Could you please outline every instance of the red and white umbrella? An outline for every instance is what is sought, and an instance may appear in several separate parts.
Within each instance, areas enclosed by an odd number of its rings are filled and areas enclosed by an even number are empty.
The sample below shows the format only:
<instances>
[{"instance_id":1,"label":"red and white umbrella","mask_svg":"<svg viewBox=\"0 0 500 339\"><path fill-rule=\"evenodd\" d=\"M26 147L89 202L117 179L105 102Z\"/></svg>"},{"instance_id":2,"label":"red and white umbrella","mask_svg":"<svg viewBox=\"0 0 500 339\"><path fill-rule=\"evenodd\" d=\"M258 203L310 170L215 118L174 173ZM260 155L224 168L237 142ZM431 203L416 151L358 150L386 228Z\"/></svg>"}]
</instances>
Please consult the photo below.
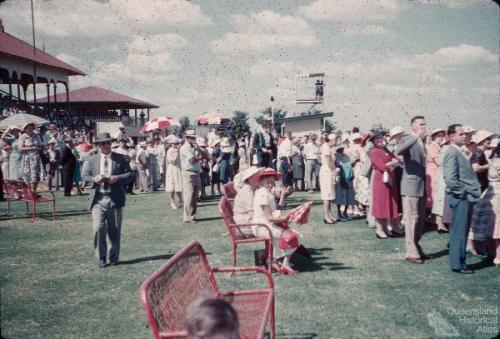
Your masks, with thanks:
<instances>
[{"instance_id":1,"label":"red and white umbrella","mask_svg":"<svg viewBox=\"0 0 500 339\"><path fill-rule=\"evenodd\" d=\"M302 204L291 210L287 216L288 223L289 222L291 222L299 225L302 224L306 224L308 221L308 216L312 206L312 202L307 202L303 204Z\"/></svg>"},{"instance_id":2,"label":"red and white umbrella","mask_svg":"<svg viewBox=\"0 0 500 339\"><path fill-rule=\"evenodd\" d=\"M169 117L154 117L145 123L143 127L141 128L141 132L148 132L152 131L156 129L165 129L171 127L181 127L181 126L180 122L176 119Z\"/></svg>"},{"instance_id":3,"label":"red and white umbrella","mask_svg":"<svg viewBox=\"0 0 500 339\"><path fill-rule=\"evenodd\" d=\"M233 120L229 115L218 112L204 112L199 118L198 116L197 123L199 125L218 125L225 124L233 122Z\"/></svg>"}]
</instances>

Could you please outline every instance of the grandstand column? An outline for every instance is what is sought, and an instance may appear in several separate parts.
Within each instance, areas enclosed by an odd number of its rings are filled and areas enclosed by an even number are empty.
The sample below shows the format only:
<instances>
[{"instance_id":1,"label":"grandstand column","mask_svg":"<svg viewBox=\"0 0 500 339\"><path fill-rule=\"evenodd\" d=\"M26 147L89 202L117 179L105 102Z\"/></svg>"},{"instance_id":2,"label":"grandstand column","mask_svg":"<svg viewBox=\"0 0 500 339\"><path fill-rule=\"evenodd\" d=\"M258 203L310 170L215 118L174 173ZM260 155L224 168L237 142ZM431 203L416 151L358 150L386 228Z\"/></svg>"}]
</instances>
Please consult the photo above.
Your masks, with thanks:
<instances>
[{"instance_id":1,"label":"grandstand column","mask_svg":"<svg viewBox=\"0 0 500 339\"><path fill-rule=\"evenodd\" d=\"M54 111L55 115L57 115L57 110L58 112L57 107L57 84L58 83L54 82Z\"/></svg>"},{"instance_id":2,"label":"grandstand column","mask_svg":"<svg viewBox=\"0 0 500 339\"><path fill-rule=\"evenodd\" d=\"M50 112L50 82L47 82L47 100L46 111L48 115Z\"/></svg>"},{"instance_id":3,"label":"grandstand column","mask_svg":"<svg viewBox=\"0 0 500 339\"><path fill-rule=\"evenodd\" d=\"M67 114L70 114L70 110L69 93L69 87L67 83L64 83L66 91L66 102Z\"/></svg>"},{"instance_id":4,"label":"grandstand column","mask_svg":"<svg viewBox=\"0 0 500 339\"><path fill-rule=\"evenodd\" d=\"M134 123L137 128L137 109L136 107L135 112Z\"/></svg>"},{"instance_id":5,"label":"grandstand column","mask_svg":"<svg viewBox=\"0 0 500 339\"><path fill-rule=\"evenodd\" d=\"M12 85L10 75L9 76L9 84L8 82L9 90L9 99L12 100Z\"/></svg>"}]
</instances>

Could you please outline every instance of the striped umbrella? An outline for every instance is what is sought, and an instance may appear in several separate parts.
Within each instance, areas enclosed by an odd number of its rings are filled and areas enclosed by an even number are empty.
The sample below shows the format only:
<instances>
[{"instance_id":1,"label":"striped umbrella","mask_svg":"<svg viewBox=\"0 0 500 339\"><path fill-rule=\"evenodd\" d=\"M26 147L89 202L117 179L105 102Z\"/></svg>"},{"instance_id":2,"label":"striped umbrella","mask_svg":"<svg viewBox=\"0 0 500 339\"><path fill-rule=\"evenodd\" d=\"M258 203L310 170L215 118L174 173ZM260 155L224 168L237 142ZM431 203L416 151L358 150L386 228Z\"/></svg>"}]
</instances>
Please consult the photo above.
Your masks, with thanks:
<instances>
[{"instance_id":1,"label":"striped umbrella","mask_svg":"<svg viewBox=\"0 0 500 339\"><path fill-rule=\"evenodd\" d=\"M165 129L171 127L181 127L181 126L180 122L176 119L170 117L166 117L164 116L162 117L155 117L146 122L142 128L141 127L141 132L148 132L152 131L156 129Z\"/></svg>"},{"instance_id":2,"label":"striped umbrella","mask_svg":"<svg viewBox=\"0 0 500 339\"><path fill-rule=\"evenodd\" d=\"M303 204L302 204L291 210L287 216L287 220L292 223L299 224L304 224L308 222L308 216L312 206L312 202L307 202Z\"/></svg>"},{"instance_id":3,"label":"striped umbrella","mask_svg":"<svg viewBox=\"0 0 500 339\"><path fill-rule=\"evenodd\" d=\"M219 112L204 112L199 118L198 116L197 123L199 125L215 125L228 124L234 121L233 120L230 116Z\"/></svg>"}]
</instances>

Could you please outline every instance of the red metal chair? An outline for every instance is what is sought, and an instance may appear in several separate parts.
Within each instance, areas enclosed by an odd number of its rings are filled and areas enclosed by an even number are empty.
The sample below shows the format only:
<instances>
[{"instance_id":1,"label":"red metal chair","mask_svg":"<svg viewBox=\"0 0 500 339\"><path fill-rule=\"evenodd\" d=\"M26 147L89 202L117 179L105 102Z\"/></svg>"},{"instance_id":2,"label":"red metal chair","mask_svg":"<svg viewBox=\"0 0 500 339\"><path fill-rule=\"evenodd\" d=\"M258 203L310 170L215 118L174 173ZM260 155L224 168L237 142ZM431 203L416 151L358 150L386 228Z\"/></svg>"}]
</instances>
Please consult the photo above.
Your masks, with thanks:
<instances>
[{"instance_id":1,"label":"red metal chair","mask_svg":"<svg viewBox=\"0 0 500 339\"><path fill-rule=\"evenodd\" d=\"M272 272L272 255L273 251L272 242L272 233L270 229L267 225L258 223L236 224L233 217L233 209L231 203L224 197L222 197L219 204L219 210L230 235L232 242L232 262L233 266L236 266L237 247L239 244L261 242L265 242L265 248L267 249L268 267L269 272ZM243 228L248 228L253 226L260 226L266 228L268 232L268 236L262 237L257 237L252 235L244 234L242 231Z\"/></svg>"},{"instance_id":2,"label":"red metal chair","mask_svg":"<svg viewBox=\"0 0 500 339\"><path fill-rule=\"evenodd\" d=\"M262 268L252 267L239 267L211 268L202 247L197 241L192 241L181 250L143 283L140 289L142 303L149 323L155 338L186 338L186 311L189 305L199 297L207 294L225 299L232 304L238 314L240 322L240 337L245 338L263 338L267 323L270 323L271 338L275 338L274 293L274 284L271 274ZM228 292L220 292L214 273L219 272L246 272L252 271L264 274L267 279L268 288Z\"/></svg>"},{"instance_id":3,"label":"red metal chair","mask_svg":"<svg viewBox=\"0 0 500 339\"><path fill-rule=\"evenodd\" d=\"M3 183L4 197L7 202L7 210L8 208L7 214L10 215L11 206L11 202L14 201L22 201L22 184L20 181L14 180L3 180L2 185Z\"/></svg>"},{"instance_id":4,"label":"red metal chair","mask_svg":"<svg viewBox=\"0 0 500 339\"><path fill-rule=\"evenodd\" d=\"M224 197L226 197L231 203L233 202L235 197L236 197L237 191L235 190L233 182L228 182L223 186L224 190Z\"/></svg>"},{"instance_id":5,"label":"red metal chair","mask_svg":"<svg viewBox=\"0 0 500 339\"><path fill-rule=\"evenodd\" d=\"M37 213L36 208L36 204L41 203L52 203L52 220L55 220L56 208L56 201L54 193L50 191L37 191L36 193L41 196L36 197L31 190L30 185L23 181L21 181L23 192L22 201L25 201L27 213L29 212L28 204L32 204L32 221L34 221ZM40 194L47 194L52 197L44 197Z\"/></svg>"}]
</instances>

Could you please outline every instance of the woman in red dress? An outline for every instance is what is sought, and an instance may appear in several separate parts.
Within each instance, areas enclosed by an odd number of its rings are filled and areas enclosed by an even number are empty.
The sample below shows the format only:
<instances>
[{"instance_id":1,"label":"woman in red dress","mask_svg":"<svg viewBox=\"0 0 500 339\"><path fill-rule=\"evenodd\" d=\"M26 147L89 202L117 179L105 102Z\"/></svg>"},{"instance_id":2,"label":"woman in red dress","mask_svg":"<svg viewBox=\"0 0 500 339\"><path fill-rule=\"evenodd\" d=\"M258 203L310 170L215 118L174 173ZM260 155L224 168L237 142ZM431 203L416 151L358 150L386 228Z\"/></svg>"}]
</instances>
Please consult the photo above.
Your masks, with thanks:
<instances>
[{"instance_id":1,"label":"woman in red dress","mask_svg":"<svg viewBox=\"0 0 500 339\"><path fill-rule=\"evenodd\" d=\"M372 200L372 207L371 211L373 216L376 220L376 236L380 239L385 239L393 233L402 234L403 232L399 225L398 206L398 184L394 170L399 164L400 160L385 148L384 131L377 131L372 134L371 140L374 145L370 155L373 169Z\"/></svg>"}]
</instances>

